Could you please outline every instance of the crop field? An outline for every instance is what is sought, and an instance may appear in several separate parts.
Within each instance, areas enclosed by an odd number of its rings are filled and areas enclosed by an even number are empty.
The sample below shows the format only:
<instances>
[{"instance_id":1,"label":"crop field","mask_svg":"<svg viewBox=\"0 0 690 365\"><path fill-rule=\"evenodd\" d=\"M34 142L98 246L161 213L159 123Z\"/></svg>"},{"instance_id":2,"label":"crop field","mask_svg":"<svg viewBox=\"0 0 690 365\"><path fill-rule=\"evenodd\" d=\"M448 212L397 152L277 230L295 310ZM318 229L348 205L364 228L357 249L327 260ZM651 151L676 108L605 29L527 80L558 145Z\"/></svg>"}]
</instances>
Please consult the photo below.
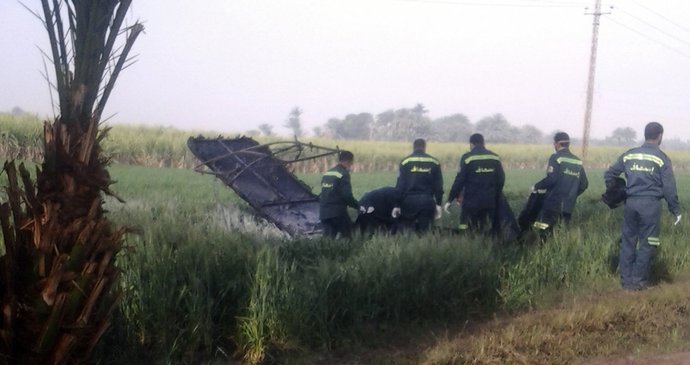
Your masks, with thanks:
<instances>
[{"instance_id":1,"label":"crop field","mask_svg":"<svg viewBox=\"0 0 690 365\"><path fill-rule=\"evenodd\" d=\"M98 357L103 364L224 364L240 359L246 363L313 364L338 363L330 356L390 346L390 336L404 343L404 350L356 361L363 364L539 364L570 363L607 355L690 349L690 320L681 315L690 311L690 250L686 249L690 222L672 227L670 214L663 212L660 250L653 269L653 280L663 285L638 297L622 297L618 288L616 261L621 210L610 210L598 200L604 189L602 170L626 148L618 147L593 147L586 164L590 187L580 198L570 227L557 229L547 244L518 245L495 242L484 237L440 235L357 238L349 242L318 239L292 239L260 219L231 190L212 177L188 169L198 163L184 147L187 136L198 134L171 129L123 126L112 130L105 144L114 163L109 170L116 182L112 190L127 203L108 198L106 205L110 219L132 231L118 259L122 296L111 326L99 348ZM409 153L410 143L392 142L313 140L315 144L350 149L356 154L352 180L355 197L375 188L395 184L398 160ZM504 191L516 215L522 209L529 187L544 176L544 164L552 149L547 145L488 145L502 157L508 175ZM10 117L0 114L0 157L41 161L40 122L32 117ZM442 161L446 193L453 182L458 156L469 148L465 143L431 143L428 151ZM690 151L668 151L674 163L682 207L688 207L690 197ZM320 174L335 163L331 158L294 166L294 171L309 185L319 187ZM456 227L459 211L456 207L435 224L447 228Z\"/></svg>"},{"instance_id":2,"label":"crop field","mask_svg":"<svg viewBox=\"0 0 690 365\"><path fill-rule=\"evenodd\" d=\"M249 363L315 363L314 353L343 353L387 343L383 340L405 328L446 328L552 307L579 293L618 292L615 258L621 210L610 210L597 200L603 191L602 170L589 170L590 188L579 200L571 227L558 230L548 244L523 246L501 245L479 237L429 235L421 238L414 236L382 237L348 242L317 239L293 241L252 215L249 207L217 180L188 170L115 165L109 171L118 182L113 190L127 201L125 205L110 199L106 205L114 222L133 228L119 260L123 295L112 326L99 351L103 363L118 364L168 363L173 364L223 364L238 357ZM562 351L554 339L546 350L540 337L521 336L541 345L522 348L505 331L476 338L474 342L447 339L433 350L405 357L409 364L520 363L566 363L622 351L618 346L602 346L603 340L578 352ZM690 273L690 252L687 247L688 224L673 228L670 215L664 210L661 245L654 270L655 281L666 282ZM507 171L506 193L517 215L526 197L528 188L545 173L540 169L511 169ZM352 179L356 197L376 187L395 184L394 172L354 173ZM676 331L674 338L658 338L667 349L680 347L687 341L680 324L659 331ZM681 171L677 176L682 205L687 206L690 187L690 174ZM454 226L459 212L455 210L435 224L448 227ZM318 186L319 174L300 174L301 178L311 186ZM567 323L556 322L555 327L589 325L569 316ZM445 182L447 192L456 172L446 171ZM404 363L403 359L385 361L374 359L371 363ZM603 315L594 306L583 313ZM612 315L633 315L612 311Z\"/></svg>"}]
</instances>

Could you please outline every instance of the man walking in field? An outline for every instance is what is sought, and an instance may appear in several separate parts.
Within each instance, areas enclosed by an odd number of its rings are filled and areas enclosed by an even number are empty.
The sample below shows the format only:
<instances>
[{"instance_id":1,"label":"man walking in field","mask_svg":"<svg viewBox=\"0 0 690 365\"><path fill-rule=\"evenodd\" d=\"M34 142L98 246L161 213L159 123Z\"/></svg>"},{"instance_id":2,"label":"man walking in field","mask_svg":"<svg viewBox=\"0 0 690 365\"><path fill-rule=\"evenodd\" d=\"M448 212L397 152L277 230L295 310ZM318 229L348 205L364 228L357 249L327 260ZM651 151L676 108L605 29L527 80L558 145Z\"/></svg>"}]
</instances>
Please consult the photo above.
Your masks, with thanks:
<instances>
[{"instance_id":1,"label":"man walking in field","mask_svg":"<svg viewBox=\"0 0 690 365\"><path fill-rule=\"evenodd\" d=\"M349 169L353 166L354 155L349 151L340 151L338 155L339 163L323 175L321 182L320 207L320 218L324 231L324 237L335 238L340 234L340 237L351 238L352 226L352 222L347 211L347 206L357 209L359 206L357 200L353 197Z\"/></svg>"},{"instance_id":2,"label":"man walking in field","mask_svg":"<svg viewBox=\"0 0 690 365\"><path fill-rule=\"evenodd\" d=\"M481 134L476 133L471 136L469 141L471 150L463 155L460 160L459 169L448 197L448 201L443 208L449 214L449 207L454 201L459 203L462 196L462 209L458 228L462 231L471 230L484 233L490 229L494 232L498 232L499 227L492 227L498 199L501 195L505 180L505 174L499 156L495 153L485 148L484 139Z\"/></svg>"},{"instance_id":3,"label":"man walking in field","mask_svg":"<svg viewBox=\"0 0 690 365\"><path fill-rule=\"evenodd\" d=\"M440 218L443 193L443 179L439 161L426 153L426 140L418 139L413 142L413 153L402 160L399 167L399 174L396 186L401 199L400 206L393 209L392 213L393 217L400 217L403 228L414 229L418 234L428 231L432 224L434 218Z\"/></svg>"},{"instance_id":4,"label":"man walking in field","mask_svg":"<svg viewBox=\"0 0 690 365\"><path fill-rule=\"evenodd\" d=\"M532 188L532 192L546 191L541 210L534 225L543 239L550 235L554 226L561 220L569 222L578 196L588 188L588 180L581 160L569 151L570 141L568 134L564 132L557 132L554 137L554 148L556 152L549 158L546 177L535 184Z\"/></svg>"},{"instance_id":5,"label":"man walking in field","mask_svg":"<svg viewBox=\"0 0 690 365\"><path fill-rule=\"evenodd\" d=\"M652 260L660 243L659 236L660 227L661 197L666 200L669 211L676 217L674 225L680 222L681 216L675 181L671 161L659 147L662 141L663 133L663 126L655 121L645 126L645 143L622 154L612 166L606 171L604 176L607 186L613 184L616 178L624 173L626 180L626 199L624 207L624 220L622 224L622 239L620 248L619 267L622 288L628 290L640 290L646 288Z\"/></svg>"}]
</instances>

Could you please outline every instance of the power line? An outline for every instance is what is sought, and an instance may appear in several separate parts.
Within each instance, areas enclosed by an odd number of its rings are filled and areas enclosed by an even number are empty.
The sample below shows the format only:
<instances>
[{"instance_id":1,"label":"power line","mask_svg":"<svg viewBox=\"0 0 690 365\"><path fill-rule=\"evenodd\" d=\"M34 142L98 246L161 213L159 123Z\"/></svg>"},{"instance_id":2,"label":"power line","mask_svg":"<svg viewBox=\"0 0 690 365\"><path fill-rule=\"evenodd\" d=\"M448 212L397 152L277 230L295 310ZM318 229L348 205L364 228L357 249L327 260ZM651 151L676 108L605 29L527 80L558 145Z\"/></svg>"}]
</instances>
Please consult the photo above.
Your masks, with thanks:
<instances>
[{"instance_id":1,"label":"power line","mask_svg":"<svg viewBox=\"0 0 690 365\"><path fill-rule=\"evenodd\" d=\"M546 4L520 3L508 3L504 2L500 3L478 2L466 1L440 0L396 0L394 1L436 4L453 5L467 6L486 7L508 7L531 8L573 8L583 6L580 4L571 3L573 4L561 3Z\"/></svg>"},{"instance_id":2,"label":"power line","mask_svg":"<svg viewBox=\"0 0 690 365\"><path fill-rule=\"evenodd\" d=\"M615 20L614 18L610 17L609 20L616 24L633 32L650 41L679 54L685 57L690 58L690 54L684 52L668 45L649 36L620 22Z\"/></svg>"},{"instance_id":3,"label":"power line","mask_svg":"<svg viewBox=\"0 0 690 365\"><path fill-rule=\"evenodd\" d=\"M690 33L690 30L682 26L663 15L645 6L634 0L631 0L633 3L640 7L657 16L665 20L671 24L684 31Z\"/></svg>"},{"instance_id":4,"label":"power line","mask_svg":"<svg viewBox=\"0 0 690 365\"><path fill-rule=\"evenodd\" d=\"M649 27L654 29L663 34L680 42L690 46L690 42L686 40L676 36L652 24L651 24L643 19L634 15L629 12L628 12L623 9L617 8L618 11L622 12L628 16L648 26Z\"/></svg>"}]
</instances>

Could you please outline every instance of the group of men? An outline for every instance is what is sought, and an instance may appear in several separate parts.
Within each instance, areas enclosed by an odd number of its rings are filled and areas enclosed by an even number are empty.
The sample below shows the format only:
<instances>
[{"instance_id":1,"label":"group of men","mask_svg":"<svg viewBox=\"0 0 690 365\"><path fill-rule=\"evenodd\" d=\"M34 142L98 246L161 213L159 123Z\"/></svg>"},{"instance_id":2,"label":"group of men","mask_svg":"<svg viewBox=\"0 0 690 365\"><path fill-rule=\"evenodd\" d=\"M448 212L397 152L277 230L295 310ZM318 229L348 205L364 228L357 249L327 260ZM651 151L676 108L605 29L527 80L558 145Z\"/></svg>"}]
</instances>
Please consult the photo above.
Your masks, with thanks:
<instances>
[{"instance_id":1,"label":"group of men","mask_svg":"<svg viewBox=\"0 0 690 365\"><path fill-rule=\"evenodd\" d=\"M473 134L470 138L470 151L461 156L458 172L443 209L443 179L439 160L426 153L426 140L418 139L413 142L413 153L401 161L396 186L377 189L365 194L359 202L353 197L349 171L354 161L353 153L343 150L338 154L339 163L324 174L321 183L320 216L325 236L334 238L338 236L349 238L352 233L352 222L347 212L348 206L359 210L359 218L364 227L371 226L391 232L398 229L412 230L420 234L428 231L444 210L449 214L452 203L462 205L458 230L497 234L503 222L496 215L502 203L507 206L503 192L505 174L499 156L486 148L482 134ZM619 263L622 287L629 290L638 290L647 286L650 264L659 243L661 199L665 199L671 212L676 218L675 225L682 219L670 160L660 149L664 129L659 123L651 122L645 128L645 143L624 153L605 173L604 179L608 188L613 187L620 175L625 174L625 203ZM550 156L545 177L530 188L531 199L539 202L527 227L522 223L522 229L535 229L544 240L559 222L569 223L577 198L588 188L588 180L582 161L570 151L570 139L566 132L557 132L554 137L554 153Z\"/></svg>"},{"instance_id":2,"label":"group of men","mask_svg":"<svg viewBox=\"0 0 690 365\"><path fill-rule=\"evenodd\" d=\"M399 167L399 174L395 187L386 187L367 192L359 202L353 197L349 171L355 157L348 151L340 151L338 164L324 174L322 179L321 206L320 216L326 237L351 237L352 223L347 212L348 206L359 210L362 223L366 226L382 228L389 232L399 229L424 233L430 229L434 220L439 218L444 210L449 214L452 203L462 205L458 230L496 234L500 228L501 220L496 218L497 210L503 197L503 187L505 183L505 175L499 155L485 148L483 135L476 133L470 137L470 151L461 156L459 169L443 209L443 178L440 163L436 158L426 153L426 142L422 138L413 142L413 153L402 160ZM569 220L577 197L587 188L588 182L581 161L569 151L569 139L566 133L560 132L555 135L554 145L556 152L550 157L546 177L534 185L530 190L536 194L542 194L543 202L537 220L531 223L546 236L560 219Z\"/></svg>"}]
</instances>

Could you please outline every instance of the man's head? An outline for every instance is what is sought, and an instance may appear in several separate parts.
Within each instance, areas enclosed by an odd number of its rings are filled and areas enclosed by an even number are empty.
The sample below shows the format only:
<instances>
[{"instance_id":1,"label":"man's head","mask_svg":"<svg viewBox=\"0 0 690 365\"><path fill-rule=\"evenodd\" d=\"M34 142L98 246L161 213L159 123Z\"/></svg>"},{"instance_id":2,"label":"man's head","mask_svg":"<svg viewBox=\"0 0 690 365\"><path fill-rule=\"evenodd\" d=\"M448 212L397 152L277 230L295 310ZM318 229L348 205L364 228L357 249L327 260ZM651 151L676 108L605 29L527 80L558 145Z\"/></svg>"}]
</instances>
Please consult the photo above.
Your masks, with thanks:
<instances>
[{"instance_id":1,"label":"man's head","mask_svg":"<svg viewBox=\"0 0 690 365\"><path fill-rule=\"evenodd\" d=\"M418 138L420 139L416 139L413 143L413 149L416 153L418 151L421 152L425 152L426 146L426 142L424 139Z\"/></svg>"},{"instance_id":2,"label":"man's head","mask_svg":"<svg viewBox=\"0 0 690 365\"><path fill-rule=\"evenodd\" d=\"M339 163L349 169L352 167L354 160L354 156L352 152L345 150L343 150L338 153L338 157Z\"/></svg>"},{"instance_id":3,"label":"man's head","mask_svg":"<svg viewBox=\"0 0 690 365\"><path fill-rule=\"evenodd\" d=\"M660 145L662 140L664 130L662 125L657 122L651 122L646 125L644 133L645 135L645 141L653 143Z\"/></svg>"},{"instance_id":4,"label":"man's head","mask_svg":"<svg viewBox=\"0 0 690 365\"><path fill-rule=\"evenodd\" d=\"M554 136L554 147L557 151L563 148L568 148L570 145L570 139L568 134L564 132L557 132Z\"/></svg>"},{"instance_id":5,"label":"man's head","mask_svg":"<svg viewBox=\"0 0 690 365\"><path fill-rule=\"evenodd\" d=\"M480 133L476 133L471 135L469 141L471 145L472 148L479 146L484 146L484 139L483 135L479 134Z\"/></svg>"}]
</instances>

